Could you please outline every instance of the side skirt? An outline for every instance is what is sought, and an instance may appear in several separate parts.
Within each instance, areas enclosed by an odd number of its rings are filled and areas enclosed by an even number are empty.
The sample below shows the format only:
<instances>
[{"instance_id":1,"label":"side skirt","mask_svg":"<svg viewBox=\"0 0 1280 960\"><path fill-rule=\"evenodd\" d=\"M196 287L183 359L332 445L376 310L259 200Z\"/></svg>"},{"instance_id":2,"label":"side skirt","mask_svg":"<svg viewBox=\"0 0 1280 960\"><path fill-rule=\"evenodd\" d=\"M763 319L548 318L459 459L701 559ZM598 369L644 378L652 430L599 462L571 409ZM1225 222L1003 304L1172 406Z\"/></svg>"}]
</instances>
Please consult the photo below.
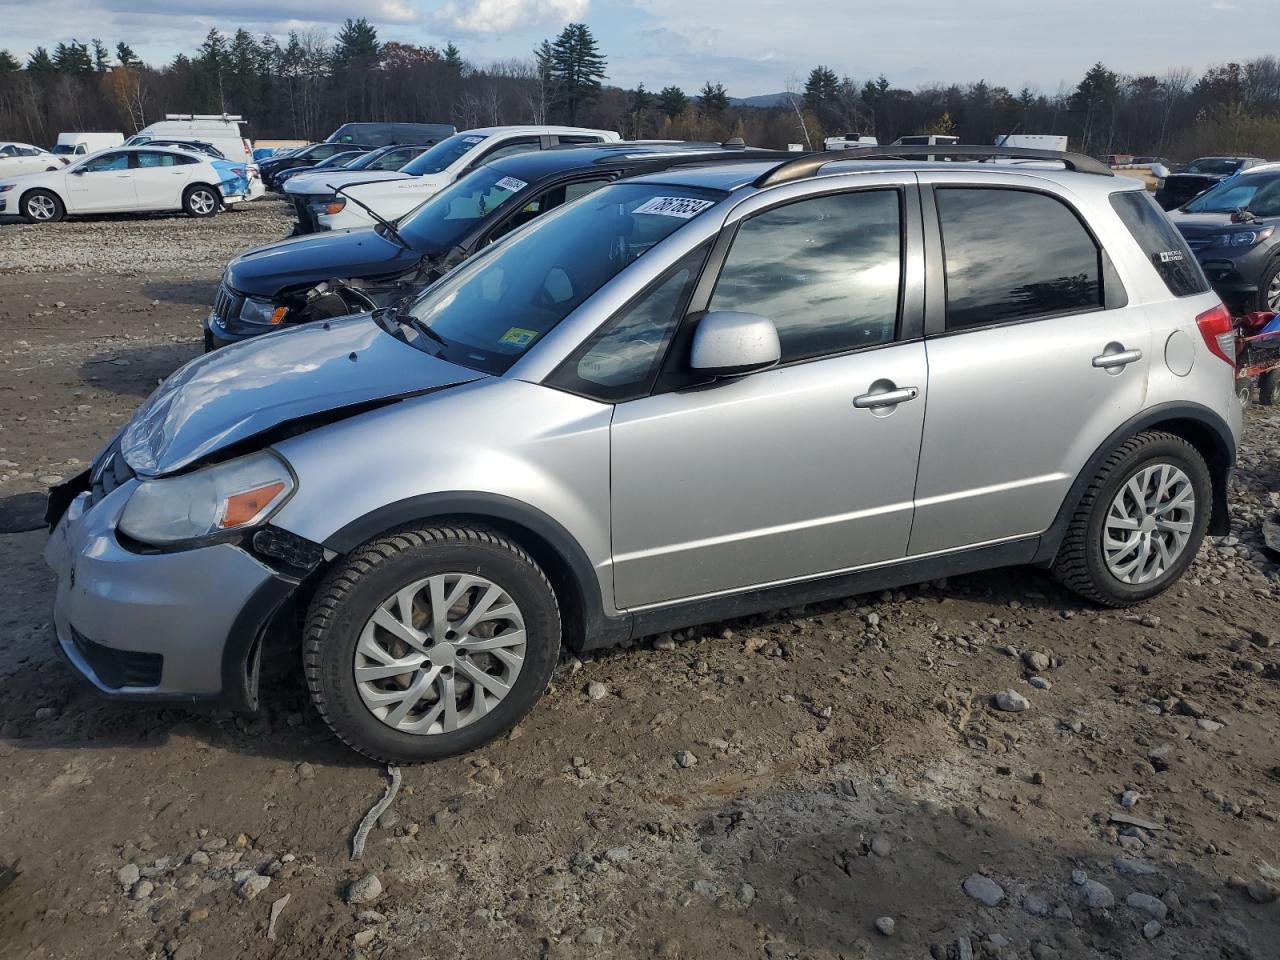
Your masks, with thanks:
<instances>
[{"instance_id":1,"label":"side skirt","mask_svg":"<svg viewBox=\"0 0 1280 960\"><path fill-rule=\"evenodd\" d=\"M697 599L659 607L631 611L631 638L715 621L738 618L766 611L866 593L950 576L1030 563L1039 549L1040 537L1033 535L1000 543L917 559L908 559L871 568L788 584L757 588L731 594ZM588 633L584 649L599 649L619 641L607 631L592 629Z\"/></svg>"}]
</instances>

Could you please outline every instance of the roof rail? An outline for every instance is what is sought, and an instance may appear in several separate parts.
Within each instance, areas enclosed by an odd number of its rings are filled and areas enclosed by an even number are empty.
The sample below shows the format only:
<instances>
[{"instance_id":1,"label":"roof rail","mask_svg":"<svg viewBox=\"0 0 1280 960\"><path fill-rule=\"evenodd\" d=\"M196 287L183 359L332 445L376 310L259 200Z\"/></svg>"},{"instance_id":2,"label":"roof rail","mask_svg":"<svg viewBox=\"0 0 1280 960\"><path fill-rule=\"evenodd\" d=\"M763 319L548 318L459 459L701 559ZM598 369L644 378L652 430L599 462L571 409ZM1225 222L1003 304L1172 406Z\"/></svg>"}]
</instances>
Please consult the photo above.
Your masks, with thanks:
<instances>
[{"instance_id":1,"label":"roof rail","mask_svg":"<svg viewBox=\"0 0 1280 960\"><path fill-rule=\"evenodd\" d=\"M966 146L946 144L931 145L905 145L858 148L806 154L781 164L764 174L754 182L757 187L770 186L811 177L827 164L844 160L954 158L990 159L1007 158L1061 162L1070 171L1106 176L1115 176L1109 167L1094 159L1080 154L1029 148L1015 148L992 146Z\"/></svg>"}]
</instances>

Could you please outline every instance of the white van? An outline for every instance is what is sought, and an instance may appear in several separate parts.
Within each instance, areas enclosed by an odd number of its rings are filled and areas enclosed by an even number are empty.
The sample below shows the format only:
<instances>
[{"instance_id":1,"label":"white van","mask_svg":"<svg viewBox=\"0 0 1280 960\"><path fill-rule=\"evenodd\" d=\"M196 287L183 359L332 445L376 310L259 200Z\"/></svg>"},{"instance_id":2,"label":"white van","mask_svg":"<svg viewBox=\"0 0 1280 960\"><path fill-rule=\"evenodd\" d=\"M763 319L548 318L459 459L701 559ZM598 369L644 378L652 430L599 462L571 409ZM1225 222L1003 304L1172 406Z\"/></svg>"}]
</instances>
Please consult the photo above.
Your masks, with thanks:
<instances>
[{"instance_id":1,"label":"white van","mask_svg":"<svg viewBox=\"0 0 1280 960\"><path fill-rule=\"evenodd\" d=\"M1068 137L1064 135L1009 134L996 136L995 145L1011 148L1021 148L1039 149L1064 152L1068 150Z\"/></svg>"},{"instance_id":2,"label":"white van","mask_svg":"<svg viewBox=\"0 0 1280 960\"><path fill-rule=\"evenodd\" d=\"M830 151L834 150L855 149L880 145L876 136L860 133L847 133L840 135L825 138L823 144L824 150Z\"/></svg>"},{"instance_id":3,"label":"white van","mask_svg":"<svg viewBox=\"0 0 1280 960\"><path fill-rule=\"evenodd\" d=\"M140 146L157 139L202 141L216 147L229 161L247 163L252 161L252 144L243 134L241 127L242 116L225 114L209 115L183 114L167 114L165 120L152 123L127 140L127 146Z\"/></svg>"},{"instance_id":4,"label":"white van","mask_svg":"<svg viewBox=\"0 0 1280 960\"><path fill-rule=\"evenodd\" d=\"M124 134L105 132L66 132L58 134L57 142L51 152L57 155L67 157L77 157L122 145L124 141Z\"/></svg>"}]
</instances>

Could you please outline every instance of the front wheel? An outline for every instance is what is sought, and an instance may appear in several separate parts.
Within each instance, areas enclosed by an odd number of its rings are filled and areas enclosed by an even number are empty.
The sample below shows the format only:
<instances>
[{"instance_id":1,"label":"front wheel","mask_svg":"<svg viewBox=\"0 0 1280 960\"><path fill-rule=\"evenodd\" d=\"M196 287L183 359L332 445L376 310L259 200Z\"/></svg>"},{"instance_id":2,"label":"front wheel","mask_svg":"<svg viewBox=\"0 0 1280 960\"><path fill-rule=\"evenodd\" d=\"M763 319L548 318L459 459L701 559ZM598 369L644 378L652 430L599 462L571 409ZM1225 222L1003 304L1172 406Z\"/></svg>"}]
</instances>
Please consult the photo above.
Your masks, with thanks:
<instances>
[{"instance_id":1,"label":"front wheel","mask_svg":"<svg viewBox=\"0 0 1280 960\"><path fill-rule=\"evenodd\" d=\"M1191 564L1207 530L1212 499L1212 482L1207 466L1198 451L1179 436L1153 431L1136 435L1110 455L1078 504L1054 564L1054 573L1066 587L1100 604L1117 607L1133 605L1161 593L1177 580Z\"/></svg>"},{"instance_id":2,"label":"front wheel","mask_svg":"<svg viewBox=\"0 0 1280 960\"><path fill-rule=\"evenodd\" d=\"M405 528L361 546L327 576L311 603L304 634L304 670L314 704L333 731L353 749L380 762L415 763L472 750L507 731L532 708L548 683L559 653L561 623L555 593L539 566L522 548L496 531L481 527L424 527Z\"/></svg>"},{"instance_id":3,"label":"front wheel","mask_svg":"<svg viewBox=\"0 0 1280 960\"><path fill-rule=\"evenodd\" d=\"M200 185L188 189L183 195L183 209L186 214L192 217L201 218L213 216L217 211L220 202L217 194L211 187Z\"/></svg>"},{"instance_id":4,"label":"front wheel","mask_svg":"<svg viewBox=\"0 0 1280 960\"><path fill-rule=\"evenodd\" d=\"M30 191L23 196L21 203L21 212L24 218L30 223L44 223L57 222L65 216L65 207L59 197L50 191L41 189Z\"/></svg>"},{"instance_id":5,"label":"front wheel","mask_svg":"<svg viewBox=\"0 0 1280 960\"><path fill-rule=\"evenodd\" d=\"M1280 313L1280 259L1278 259L1264 271L1260 281L1254 307L1257 311L1268 311Z\"/></svg>"}]
</instances>

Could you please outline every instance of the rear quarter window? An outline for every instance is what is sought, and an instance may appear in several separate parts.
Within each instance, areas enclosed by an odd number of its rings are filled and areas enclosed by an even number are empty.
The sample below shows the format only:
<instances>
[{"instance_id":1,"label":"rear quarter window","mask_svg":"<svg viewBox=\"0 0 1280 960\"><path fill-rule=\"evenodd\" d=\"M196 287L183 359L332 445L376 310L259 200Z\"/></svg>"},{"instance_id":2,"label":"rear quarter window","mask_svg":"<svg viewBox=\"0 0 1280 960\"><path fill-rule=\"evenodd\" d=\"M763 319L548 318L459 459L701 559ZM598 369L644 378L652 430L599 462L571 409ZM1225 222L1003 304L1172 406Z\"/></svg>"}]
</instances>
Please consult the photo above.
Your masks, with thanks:
<instances>
[{"instance_id":1,"label":"rear quarter window","mask_svg":"<svg viewBox=\"0 0 1280 960\"><path fill-rule=\"evenodd\" d=\"M1204 293L1210 289L1202 270L1182 235L1146 191L1122 191L1110 194L1110 204L1145 254L1171 293L1178 298Z\"/></svg>"}]
</instances>

